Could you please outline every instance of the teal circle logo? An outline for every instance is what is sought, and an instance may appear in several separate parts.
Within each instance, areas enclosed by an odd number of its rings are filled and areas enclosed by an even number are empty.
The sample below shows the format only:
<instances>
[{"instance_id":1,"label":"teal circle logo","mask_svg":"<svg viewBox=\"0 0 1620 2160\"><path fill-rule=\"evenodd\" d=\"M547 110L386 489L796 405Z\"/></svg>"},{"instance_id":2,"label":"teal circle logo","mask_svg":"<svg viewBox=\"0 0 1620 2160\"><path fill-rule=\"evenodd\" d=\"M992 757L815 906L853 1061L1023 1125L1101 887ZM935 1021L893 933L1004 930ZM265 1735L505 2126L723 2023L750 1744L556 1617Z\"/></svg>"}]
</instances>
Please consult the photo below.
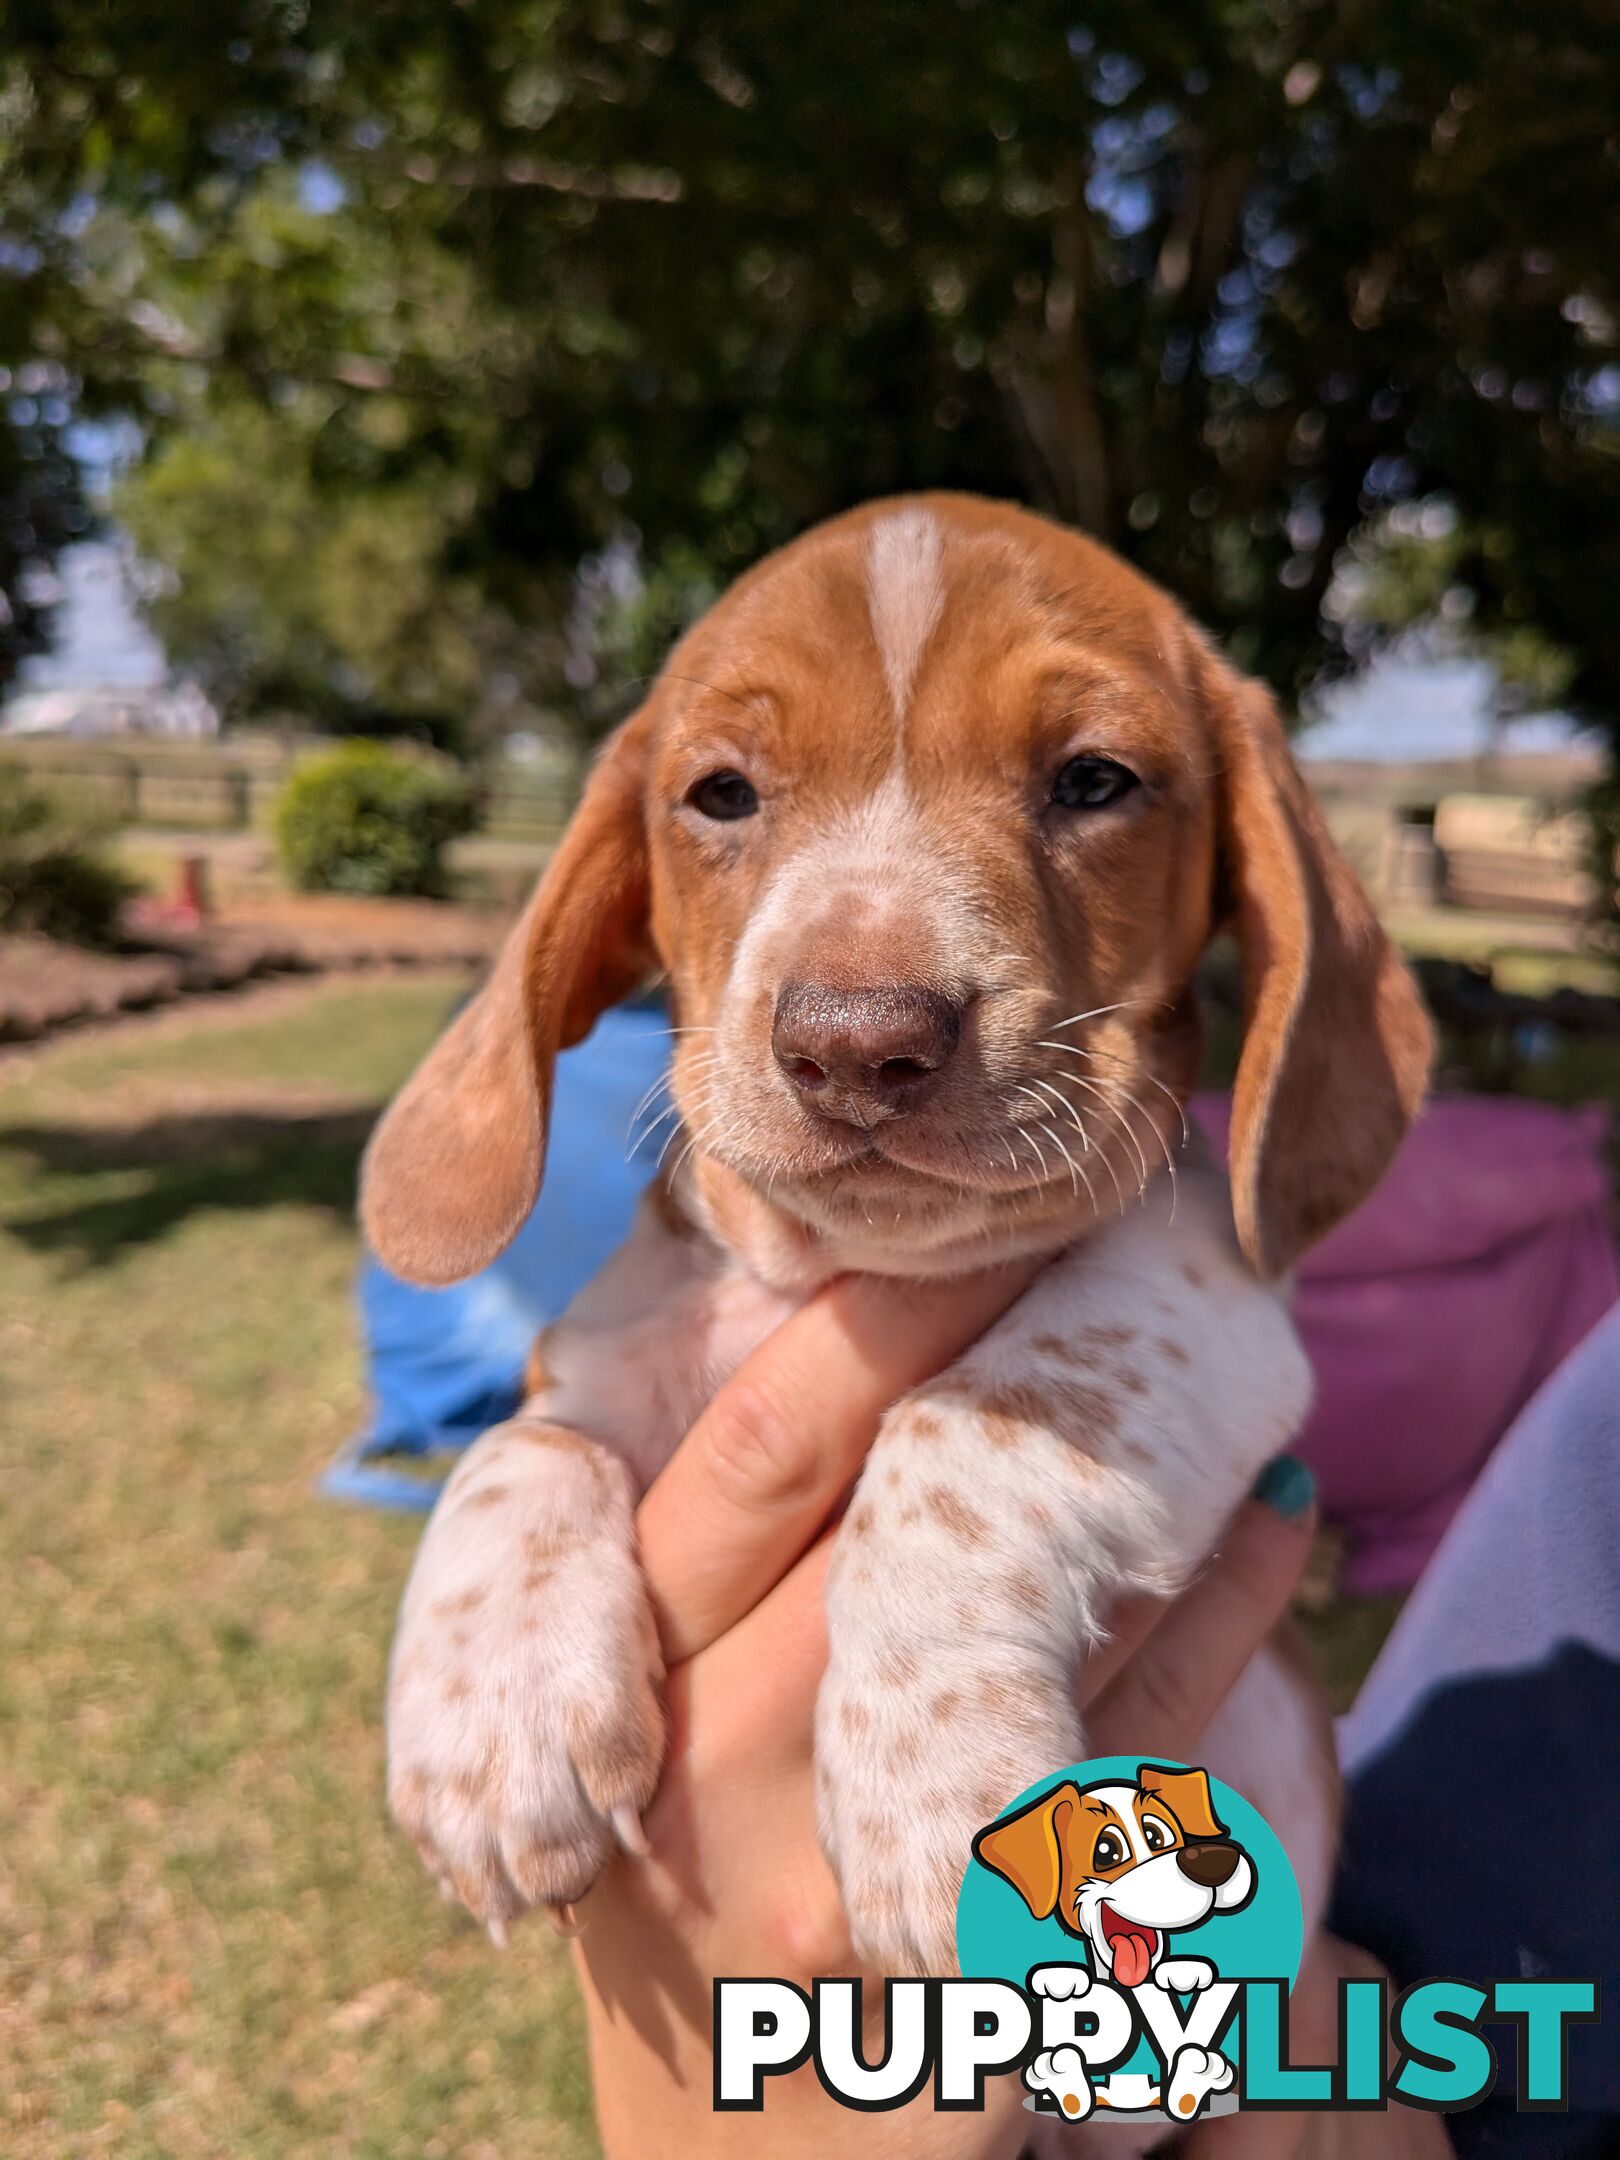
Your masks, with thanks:
<instances>
[{"instance_id":1,"label":"teal circle logo","mask_svg":"<svg viewBox=\"0 0 1620 2160\"><path fill-rule=\"evenodd\" d=\"M1303 1909L1291 1865L1276 1833L1243 1795L1194 1764L1109 1755L1066 1767L1032 1784L977 1833L957 1904L957 1947L963 1978L995 1978L1042 1993L1083 1992L1098 1982L1129 1998L1168 1994L1181 2003L1218 1981L1270 1980L1295 1985L1303 1952ZM1121 2114L1156 2111L1161 2103L1158 2061L1144 2033L1108 2069L1098 2100ZM1235 2042L1223 2033L1207 2050L1211 2076L1227 2080L1197 2103L1214 2113L1234 2105Z\"/></svg>"}]
</instances>

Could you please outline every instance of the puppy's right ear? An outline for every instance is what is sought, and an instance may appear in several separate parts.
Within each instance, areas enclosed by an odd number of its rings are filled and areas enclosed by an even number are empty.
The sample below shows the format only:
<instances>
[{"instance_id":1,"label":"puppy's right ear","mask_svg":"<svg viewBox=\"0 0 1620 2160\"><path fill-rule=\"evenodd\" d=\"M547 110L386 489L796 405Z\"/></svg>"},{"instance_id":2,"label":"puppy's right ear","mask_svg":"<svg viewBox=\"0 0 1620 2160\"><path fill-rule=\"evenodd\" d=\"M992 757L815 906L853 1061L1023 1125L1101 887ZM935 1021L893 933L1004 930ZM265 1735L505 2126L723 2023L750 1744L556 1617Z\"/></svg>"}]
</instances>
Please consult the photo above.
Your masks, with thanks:
<instances>
[{"instance_id":1,"label":"puppy's right ear","mask_svg":"<svg viewBox=\"0 0 1620 2160\"><path fill-rule=\"evenodd\" d=\"M1071 1811L1081 1797L1073 1781L1065 1781L1020 1809L981 1830L973 1840L974 1857L1010 1883L1038 1921L1049 1917L1056 1908L1062 1885L1062 1834Z\"/></svg>"},{"instance_id":2,"label":"puppy's right ear","mask_svg":"<svg viewBox=\"0 0 1620 2160\"><path fill-rule=\"evenodd\" d=\"M476 1273L506 1248L529 1214L541 1184L555 1055L587 1034L597 1016L651 972L645 803L651 712L645 708L611 736L596 762L573 818L522 917L507 938L486 984L441 1037L383 1116L369 1143L361 1171L360 1216L370 1246L392 1272L414 1283L438 1287Z\"/></svg>"}]
</instances>

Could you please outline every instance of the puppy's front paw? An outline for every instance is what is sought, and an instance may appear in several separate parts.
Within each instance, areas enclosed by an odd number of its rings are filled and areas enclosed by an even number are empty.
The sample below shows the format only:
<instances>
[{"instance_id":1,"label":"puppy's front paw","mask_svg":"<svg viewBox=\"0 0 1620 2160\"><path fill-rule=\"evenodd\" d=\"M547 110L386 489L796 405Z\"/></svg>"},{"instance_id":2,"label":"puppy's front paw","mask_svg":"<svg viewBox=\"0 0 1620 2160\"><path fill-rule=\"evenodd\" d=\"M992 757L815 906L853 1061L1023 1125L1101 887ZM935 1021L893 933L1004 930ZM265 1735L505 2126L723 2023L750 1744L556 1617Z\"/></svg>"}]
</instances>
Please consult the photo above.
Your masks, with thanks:
<instances>
[{"instance_id":1,"label":"puppy's front paw","mask_svg":"<svg viewBox=\"0 0 1620 2160\"><path fill-rule=\"evenodd\" d=\"M816 1748L819 1828L824 1849L839 1881L855 1948L865 1961L887 1974L948 1976L957 1972L955 1909L976 1834L1042 1775L1077 1758L1081 1741L1077 1716L1048 1659L1019 1657L1003 1639L973 1637L958 1628L925 1635L886 1609L852 1576L864 1563L835 1555L828 1590L830 1660L817 1705Z\"/></svg>"},{"instance_id":2,"label":"puppy's front paw","mask_svg":"<svg viewBox=\"0 0 1620 2160\"><path fill-rule=\"evenodd\" d=\"M615 1839L640 1850L640 1814L655 1792L664 1742L658 1687L662 1672L651 1611L631 1547L628 1478L600 1449L574 1455L537 1480L515 1474L534 1467L524 1456L504 1465L498 1448L466 1479L453 1480L433 1520L404 1602L391 1670L388 1726L390 1806L429 1869L502 1940L506 1923L533 1905L562 1906L582 1898L605 1865ZM500 1435L508 1449L544 1443Z\"/></svg>"}]
</instances>

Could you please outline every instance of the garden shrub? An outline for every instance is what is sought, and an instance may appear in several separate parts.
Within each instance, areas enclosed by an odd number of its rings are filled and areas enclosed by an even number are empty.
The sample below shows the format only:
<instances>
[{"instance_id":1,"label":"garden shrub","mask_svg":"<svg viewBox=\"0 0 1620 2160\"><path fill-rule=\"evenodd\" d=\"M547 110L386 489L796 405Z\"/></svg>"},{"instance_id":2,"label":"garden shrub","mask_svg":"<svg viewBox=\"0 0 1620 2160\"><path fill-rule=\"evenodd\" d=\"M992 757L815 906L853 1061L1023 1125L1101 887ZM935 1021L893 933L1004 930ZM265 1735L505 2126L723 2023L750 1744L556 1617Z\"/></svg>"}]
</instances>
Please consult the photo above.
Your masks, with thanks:
<instances>
[{"instance_id":1,"label":"garden shrub","mask_svg":"<svg viewBox=\"0 0 1620 2160\"><path fill-rule=\"evenodd\" d=\"M373 895L441 896L445 889L443 850L450 840L470 830L476 820L473 792L465 780L447 767L364 738L341 744L304 762L286 783L275 808L275 832L281 863L291 883L301 889Z\"/></svg>"},{"instance_id":2,"label":"garden shrub","mask_svg":"<svg viewBox=\"0 0 1620 2160\"><path fill-rule=\"evenodd\" d=\"M42 784L20 763L0 758L0 934L34 933L87 945L107 944L114 936L119 910L135 887L107 858L103 849L112 825L95 807Z\"/></svg>"}]
</instances>

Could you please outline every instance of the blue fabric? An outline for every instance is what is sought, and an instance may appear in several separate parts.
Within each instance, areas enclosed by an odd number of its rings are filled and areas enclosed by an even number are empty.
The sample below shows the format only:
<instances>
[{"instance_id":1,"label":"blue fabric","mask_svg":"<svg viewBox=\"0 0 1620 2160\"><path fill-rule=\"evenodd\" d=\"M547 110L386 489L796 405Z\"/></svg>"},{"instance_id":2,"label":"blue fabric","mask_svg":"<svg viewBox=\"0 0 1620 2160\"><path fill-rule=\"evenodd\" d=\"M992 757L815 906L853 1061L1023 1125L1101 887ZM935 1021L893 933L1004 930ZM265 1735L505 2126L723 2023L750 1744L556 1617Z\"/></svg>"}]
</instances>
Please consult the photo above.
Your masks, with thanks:
<instances>
[{"instance_id":1,"label":"blue fabric","mask_svg":"<svg viewBox=\"0 0 1620 2160\"><path fill-rule=\"evenodd\" d=\"M671 1123L665 1119L628 1161L624 1152L632 1112L664 1070L669 1046L666 1016L658 1006L638 1003L609 1012L585 1042L559 1057L555 1075L549 1156L542 1196L514 1243L489 1269L463 1283L432 1291L406 1285L367 1255L357 1287L373 1411L368 1428L345 1448L322 1482L327 1493L367 1504L427 1511L438 1485L407 1466L427 1456L459 1450L518 1407L524 1363L537 1331L562 1310L623 1241Z\"/></svg>"}]
</instances>

